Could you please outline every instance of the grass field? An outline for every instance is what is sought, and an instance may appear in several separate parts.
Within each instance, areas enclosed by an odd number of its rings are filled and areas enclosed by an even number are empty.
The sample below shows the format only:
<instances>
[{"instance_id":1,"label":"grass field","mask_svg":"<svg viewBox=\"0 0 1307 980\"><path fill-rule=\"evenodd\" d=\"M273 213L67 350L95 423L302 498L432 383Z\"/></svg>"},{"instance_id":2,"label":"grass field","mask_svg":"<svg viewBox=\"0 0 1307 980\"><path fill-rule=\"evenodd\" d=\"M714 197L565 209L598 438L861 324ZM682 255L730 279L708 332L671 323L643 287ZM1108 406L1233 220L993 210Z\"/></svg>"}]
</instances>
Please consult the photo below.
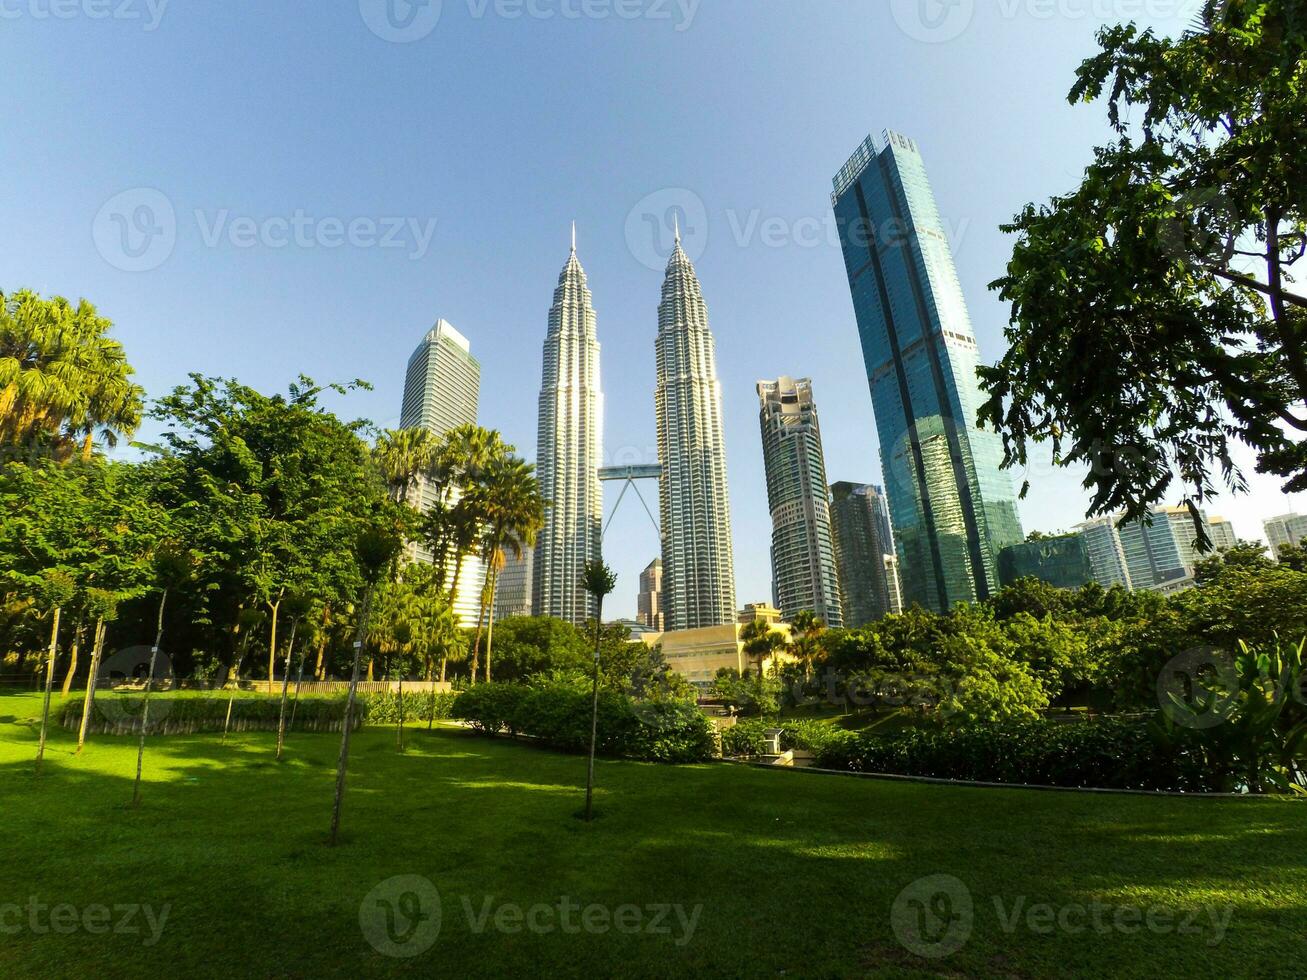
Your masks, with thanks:
<instances>
[{"instance_id":1,"label":"grass field","mask_svg":"<svg viewBox=\"0 0 1307 980\"><path fill-rule=\"evenodd\" d=\"M76 758L68 734L55 731L42 775L33 776L35 695L0 696L0 977L410 976L765 977L920 976L1301 976L1307 947L1307 807L1287 801L1182 799L940 787L712 765L683 768L601 761L595 824L579 822L585 760L453 731L412 731L407 754L398 755L391 731L366 729L355 738L341 846L325 847L338 736L295 734L283 764L272 761L272 733L159 738L148 747L143 806L128 810L136 752L132 740L99 738ZM421 876L438 888L442 915L435 933L435 899L420 880L395 876ZM928 930L915 942L912 923Z\"/></svg>"}]
</instances>

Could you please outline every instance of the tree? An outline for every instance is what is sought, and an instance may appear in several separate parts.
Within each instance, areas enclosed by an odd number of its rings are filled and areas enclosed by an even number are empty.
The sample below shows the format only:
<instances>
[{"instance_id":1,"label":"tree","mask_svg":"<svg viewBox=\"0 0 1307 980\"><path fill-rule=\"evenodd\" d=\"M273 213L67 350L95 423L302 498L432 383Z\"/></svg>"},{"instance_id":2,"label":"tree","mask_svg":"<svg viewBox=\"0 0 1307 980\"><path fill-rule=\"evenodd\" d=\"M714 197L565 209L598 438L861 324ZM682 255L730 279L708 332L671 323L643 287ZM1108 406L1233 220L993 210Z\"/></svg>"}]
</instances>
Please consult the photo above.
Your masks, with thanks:
<instances>
[{"instance_id":1,"label":"tree","mask_svg":"<svg viewBox=\"0 0 1307 980\"><path fill-rule=\"evenodd\" d=\"M423 428L412 428L398 431L390 430L383 432L372 453L390 489L392 499L401 504L406 504L419 478L434 467L439 446L437 439L431 431Z\"/></svg>"},{"instance_id":2,"label":"tree","mask_svg":"<svg viewBox=\"0 0 1307 980\"><path fill-rule=\"evenodd\" d=\"M1012 305L1008 353L1000 364L979 370L988 397L979 418L1003 432L1007 465L1026 463L1029 442L1051 442L1055 464L1086 468L1092 515L1124 510L1127 518L1139 518L1169 493L1178 474L1205 550L1210 545L1196 509L1216 492L1216 473L1233 493L1246 490L1246 479L1232 460L1231 445L1240 440L1258 451L1258 469L1288 478L1287 489L1307 489L1307 442L1292 440L1285 430L1307 431L1307 296L1291 291L1292 270L1307 248L1307 130L1307 87L1302 86L1302 64L1307 52L1307 0L1208 0L1201 27L1174 41L1125 25L1099 32L1100 53L1081 64L1071 102L1105 101L1115 141L1098 149L1079 188L1040 207L1028 206L1005 230L1020 236L1005 276L993 284Z\"/></svg>"},{"instance_id":3,"label":"tree","mask_svg":"<svg viewBox=\"0 0 1307 980\"><path fill-rule=\"evenodd\" d=\"M6 296L0 292L0 449L18 449L63 459L79 452L83 460L90 460L97 433L106 446L116 445L119 436L130 436L140 424L144 390L130 380L133 373L120 344L106 336L113 325L83 298L75 308L62 296L47 300L25 289Z\"/></svg>"},{"instance_id":4,"label":"tree","mask_svg":"<svg viewBox=\"0 0 1307 980\"><path fill-rule=\"evenodd\" d=\"M532 465L511 454L506 454L494 460L486 467L482 481L469 496L475 496L485 519L483 555L489 570L487 587L483 594L476 635L473 644L473 678L475 682L477 652L482 621L487 620L485 680L491 682L491 659L493 646L494 604L498 577L510 553L514 560L521 560L525 549L534 547L537 534L544 524L545 504Z\"/></svg>"},{"instance_id":5,"label":"tree","mask_svg":"<svg viewBox=\"0 0 1307 980\"><path fill-rule=\"evenodd\" d=\"M330 845L334 847L337 841L347 773L350 737L354 719L363 643L368 630L371 607L375 591L401 546L398 515L380 510L374 517L373 523L361 531L355 545L356 560L365 586L353 646L352 672L342 724L342 737L337 769L330 837Z\"/></svg>"},{"instance_id":6,"label":"tree","mask_svg":"<svg viewBox=\"0 0 1307 980\"><path fill-rule=\"evenodd\" d=\"M756 662L758 677L763 678L765 660L788 645L785 635L770 624L761 620L754 620L743 627L740 632L740 640L743 645L744 653Z\"/></svg>"},{"instance_id":7,"label":"tree","mask_svg":"<svg viewBox=\"0 0 1307 980\"><path fill-rule=\"evenodd\" d=\"M602 560L587 562L582 577L582 586L596 601L593 679L592 725L590 742L585 810L584 818L587 823L592 820L592 810L599 693L600 663L600 642L603 604L606 596L612 593L616 585L616 575Z\"/></svg>"},{"instance_id":8,"label":"tree","mask_svg":"<svg viewBox=\"0 0 1307 980\"><path fill-rule=\"evenodd\" d=\"M51 611L51 631L39 741L36 765L38 773L42 762L46 743L49 711L52 691L62 607L70 600L75 591L74 581L68 573L59 569L50 569L43 574L40 592L42 604Z\"/></svg>"}]
</instances>

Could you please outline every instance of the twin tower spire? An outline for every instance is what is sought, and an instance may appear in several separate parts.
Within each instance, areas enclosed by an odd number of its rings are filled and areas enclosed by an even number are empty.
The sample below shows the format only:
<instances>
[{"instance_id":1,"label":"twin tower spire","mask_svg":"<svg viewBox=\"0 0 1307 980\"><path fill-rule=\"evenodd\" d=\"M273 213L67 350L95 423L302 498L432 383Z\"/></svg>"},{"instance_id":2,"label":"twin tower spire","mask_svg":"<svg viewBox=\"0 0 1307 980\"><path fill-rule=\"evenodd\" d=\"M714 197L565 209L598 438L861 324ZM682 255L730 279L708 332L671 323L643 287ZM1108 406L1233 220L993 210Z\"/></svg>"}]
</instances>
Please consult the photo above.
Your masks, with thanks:
<instances>
[{"instance_id":1,"label":"twin tower spire","mask_svg":"<svg viewBox=\"0 0 1307 980\"><path fill-rule=\"evenodd\" d=\"M720 386L706 307L693 266L682 247L678 220L657 316L655 409L659 453L664 619L669 632L734 623L736 604ZM602 557L603 505L599 470L603 463L603 398L595 312L586 278L576 254L576 228L573 222L571 252L556 286L544 350L538 426L537 471L548 506L544 528L538 536L533 567L533 612L581 623L595 614L593 601L580 585L585 564Z\"/></svg>"}]
</instances>

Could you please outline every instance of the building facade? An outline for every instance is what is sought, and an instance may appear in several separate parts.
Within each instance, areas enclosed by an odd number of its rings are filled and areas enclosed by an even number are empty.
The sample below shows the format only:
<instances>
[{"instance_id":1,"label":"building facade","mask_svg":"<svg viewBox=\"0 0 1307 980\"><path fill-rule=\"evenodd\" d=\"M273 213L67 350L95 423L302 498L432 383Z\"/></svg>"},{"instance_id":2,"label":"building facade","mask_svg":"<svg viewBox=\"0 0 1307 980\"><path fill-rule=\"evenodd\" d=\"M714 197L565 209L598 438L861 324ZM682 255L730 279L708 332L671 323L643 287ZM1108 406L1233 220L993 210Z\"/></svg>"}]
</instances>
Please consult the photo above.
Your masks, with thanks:
<instances>
[{"instance_id":1,"label":"building facade","mask_svg":"<svg viewBox=\"0 0 1307 980\"><path fill-rule=\"evenodd\" d=\"M901 600L897 601L899 593L897 560L889 513L883 489L872 485L838 482L830 486L831 509L836 562L840 585L844 626L851 628L861 627L876 621L888 614L901 611Z\"/></svg>"},{"instance_id":2,"label":"building facade","mask_svg":"<svg viewBox=\"0 0 1307 980\"><path fill-rule=\"evenodd\" d=\"M681 246L679 232L666 272L659 308L659 330L655 346L657 371L655 399L659 460L664 472L660 484L660 515L663 573L662 609L667 630L676 631L734 623L735 599L733 552L722 417L722 398L706 305L694 268Z\"/></svg>"},{"instance_id":3,"label":"building facade","mask_svg":"<svg viewBox=\"0 0 1307 980\"><path fill-rule=\"evenodd\" d=\"M760 404L760 425L769 504L773 524L771 557L775 601L788 620L801 611L810 610L830 628L841 628L844 622L835 556L819 418L810 380L783 376L774 381L759 381L756 388Z\"/></svg>"},{"instance_id":4,"label":"building facade","mask_svg":"<svg viewBox=\"0 0 1307 980\"><path fill-rule=\"evenodd\" d=\"M1091 566L1093 580L1107 588L1117 586L1130 590L1134 588L1126 558L1116 526L1116 519L1112 517L1099 517L1078 525L1076 530L1083 540Z\"/></svg>"},{"instance_id":5,"label":"building facade","mask_svg":"<svg viewBox=\"0 0 1307 980\"><path fill-rule=\"evenodd\" d=\"M1078 589L1095 580L1086 541L1079 533L1037 539L1004 548L999 555L1000 582L1005 588L1024 578L1034 578L1053 586L1065 589Z\"/></svg>"},{"instance_id":6,"label":"building facade","mask_svg":"<svg viewBox=\"0 0 1307 980\"><path fill-rule=\"evenodd\" d=\"M1264 530L1274 556L1278 562L1281 549L1289 546L1300 546L1307 542L1307 515L1290 514L1264 520Z\"/></svg>"},{"instance_id":7,"label":"building facade","mask_svg":"<svg viewBox=\"0 0 1307 980\"><path fill-rule=\"evenodd\" d=\"M555 289L543 354L543 369L538 415L537 471L542 497L548 502L543 529L538 534L533 566L532 607L535 614L556 617L579 625L595 615L594 599L583 590L581 580L586 563L600 559L602 531L602 492L598 473L602 462L603 397L600 374L600 347L597 337L597 319L586 277L577 257L574 233L573 246Z\"/></svg>"},{"instance_id":8,"label":"building facade","mask_svg":"<svg viewBox=\"0 0 1307 980\"><path fill-rule=\"evenodd\" d=\"M514 556L510 548L506 555L506 562L497 579L495 599L495 615L497 620L513 617L532 616L532 589L533 583L534 549L524 547L520 559Z\"/></svg>"},{"instance_id":9,"label":"building facade","mask_svg":"<svg viewBox=\"0 0 1307 980\"><path fill-rule=\"evenodd\" d=\"M661 602L663 571L661 558L656 558L644 569L639 578L639 592L637 600L637 621L651 630L661 633L664 629Z\"/></svg>"},{"instance_id":10,"label":"building facade","mask_svg":"<svg viewBox=\"0 0 1307 980\"><path fill-rule=\"evenodd\" d=\"M1151 525L1139 520L1117 524L1117 530L1133 587L1137 590L1149 590L1172 586L1192 576L1193 566L1185 563L1181 537L1176 534L1176 528L1165 512L1155 512ZM1191 524L1188 531L1194 531Z\"/></svg>"},{"instance_id":11,"label":"building facade","mask_svg":"<svg viewBox=\"0 0 1307 980\"><path fill-rule=\"evenodd\" d=\"M439 437L460 426L476 424L478 415L480 364L471 354L469 341L447 321L440 319L422 339L408 361L400 418L400 428L424 428ZM451 558L446 569L446 582L458 581L458 589L452 604L461 626L474 625L480 613L480 599L487 572L479 555L463 557L461 571L456 571L455 560ZM439 488L420 478L414 490L419 508L425 511L435 505ZM415 560L430 563L434 557L424 547L410 546L410 555ZM460 493L458 488L448 488L446 505L456 503Z\"/></svg>"},{"instance_id":12,"label":"building facade","mask_svg":"<svg viewBox=\"0 0 1307 980\"><path fill-rule=\"evenodd\" d=\"M835 178L833 201L871 393L902 580L904 602L943 612L959 601L983 600L998 588L997 554L1003 547L1023 541L1014 488L1001 466L1004 451L998 434L978 428L975 421L981 400L976 374L979 353L950 249L920 153L912 139L889 132L879 145L869 136Z\"/></svg>"}]
</instances>

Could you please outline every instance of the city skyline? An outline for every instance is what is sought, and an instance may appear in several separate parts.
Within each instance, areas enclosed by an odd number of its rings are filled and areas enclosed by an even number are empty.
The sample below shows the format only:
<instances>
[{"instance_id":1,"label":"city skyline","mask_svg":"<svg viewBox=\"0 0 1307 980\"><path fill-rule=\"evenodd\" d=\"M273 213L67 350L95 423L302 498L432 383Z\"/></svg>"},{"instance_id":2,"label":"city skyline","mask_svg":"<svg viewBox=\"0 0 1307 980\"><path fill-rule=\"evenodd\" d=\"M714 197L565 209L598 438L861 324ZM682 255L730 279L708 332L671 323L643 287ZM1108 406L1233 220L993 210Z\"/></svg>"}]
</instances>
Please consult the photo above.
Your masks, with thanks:
<instances>
[{"instance_id":1,"label":"city skyline","mask_svg":"<svg viewBox=\"0 0 1307 980\"><path fill-rule=\"evenodd\" d=\"M480 21L449 5L437 31L418 45L385 44L346 6L315 11L313 32L290 7L175 8L152 35L115 22L14 20L0 38L14 84L12 103L70 124L30 133L31 152L7 153L0 216L15 233L0 245L9 286L90 299L111 319L150 395L163 396L194 370L280 392L302 372L321 382L366 379L374 389L325 399L339 415L397 428L397 368L438 312L470 336L483 366L482 420L534 460L541 304L540 283L557 276L560 240L573 216L581 222L587 271L600 289L609 390L606 433L611 462L656 462L647 328L658 273L670 252L673 211L680 214L688 252L710 290L720 361L739 600L758 601L770 595L766 502L753 383L784 371L807 376L842 404L822 420L830 478L883 484L838 244L832 241L827 179L865 132L887 126L914 133L924 148L984 360L1000 356L1009 307L986 287L1003 272L1013 241L998 229L1026 204L1071 190L1105 131L1101 113L1064 99L1100 25L1131 19L1171 35L1191 20L1159 8L1065 17L1010 17L978 4L969 29L942 45L905 34L888 5L833 5L817 18L799 4L759 6L744 23L725 6L702 5L690 31L656 23ZM157 269L134 274L110 263L97 248L92 225L106 203L135 188L157 189L177 215L176 249ZM391 217L435 233L399 248L232 242L233 226L295 218L297 211L322 222ZM1013 478L1033 480L1032 496L1019 504L1023 526L1051 531L1075 527L1088 507L1079 472L1054 470L1044 445ZM1240 451L1236 456L1255 492L1214 502L1243 538L1264 538L1262 520L1292 510L1307 512L1307 494L1289 498ZM616 515L610 534L631 544L630 555L613 554L620 584L613 613L634 616L634 581L659 544L640 508ZM94 77L111 77L125 59L152 65L156 84L119 90L91 87L81 93L74 116L64 92L39 83L52 64L79 65ZM178 140L197 120L238 139ZM776 72L739 71L763 46ZM125 148L123 133L150 132L148 154ZM1039 119L1039 139L1012 129L1012 119ZM550 85L524 87L512 81L524 72L553 78ZM239 43L239 71L211 55ZM557 73L560 63L585 63L590 73ZM1013 84L1012 65L1043 84ZM138 439L153 442L160 428L149 421ZM703 104L710 88L727 98ZM596 86L593 76L628 82ZM388 96L371 99L380 78Z\"/></svg>"}]
</instances>

